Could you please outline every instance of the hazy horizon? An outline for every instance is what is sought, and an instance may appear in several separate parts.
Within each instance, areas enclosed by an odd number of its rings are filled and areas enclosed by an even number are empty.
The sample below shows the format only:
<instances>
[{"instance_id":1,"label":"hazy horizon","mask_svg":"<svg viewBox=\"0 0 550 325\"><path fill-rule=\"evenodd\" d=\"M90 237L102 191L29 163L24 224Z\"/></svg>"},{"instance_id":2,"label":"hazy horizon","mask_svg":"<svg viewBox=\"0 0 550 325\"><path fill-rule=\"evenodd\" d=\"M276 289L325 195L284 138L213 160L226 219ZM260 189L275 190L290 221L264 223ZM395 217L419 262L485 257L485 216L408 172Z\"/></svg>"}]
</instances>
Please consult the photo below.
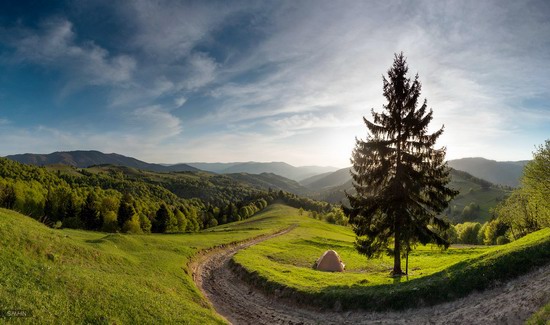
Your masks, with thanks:
<instances>
[{"instance_id":1,"label":"hazy horizon","mask_svg":"<svg viewBox=\"0 0 550 325\"><path fill-rule=\"evenodd\" d=\"M164 162L150 161L134 156L127 156L144 162L169 166L171 165L184 164L235 164L258 163L283 163L288 164L294 167L313 167L332 168L339 169L351 167L351 163L347 165L342 166L326 165L321 164L299 165L295 165L285 161L266 161L258 160L236 161L184 161L172 163L168 163ZM90 150L80 149L75 150L63 150L52 152L39 153L39 152L31 153L29 152L16 154L18 155L35 154L45 155L52 154L58 152L91 151L98 151L104 154L121 154L116 152L103 152L100 150L88 149ZM492 160L488 158L479 156L477 157L464 157L452 159L445 159L448 160L475 159L483 159ZM531 160L532 159L526 159L524 160L495 160L493 161L502 162L519 162Z\"/></svg>"},{"instance_id":2,"label":"hazy horizon","mask_svg":"<svg viewBox=\"0 0 550 325\"><path fill-rule=\"evenodd\" d=\"M417 1L361 2L303 1L299 2L207 1L200 2L158 1L109 2L100 0L33 3L0 3L0 137L0 155L79 150L96 150L106 153L116 153L153 163L276 161L298 166L347 167L356 137L364 138L367 132L361 117L370 118L370 109L380 110L384 102L381 77L392 64L394 53L403 51L408 61L410 78L417 73L423 85L422 96L434 110L433 131L445 124L445 130L437 146L447 146L447 160L476 156L499 161L530 160L534 149L550 137L550 6L546 1L487 1L483 2Z\"/></svg>"}]
</instances>

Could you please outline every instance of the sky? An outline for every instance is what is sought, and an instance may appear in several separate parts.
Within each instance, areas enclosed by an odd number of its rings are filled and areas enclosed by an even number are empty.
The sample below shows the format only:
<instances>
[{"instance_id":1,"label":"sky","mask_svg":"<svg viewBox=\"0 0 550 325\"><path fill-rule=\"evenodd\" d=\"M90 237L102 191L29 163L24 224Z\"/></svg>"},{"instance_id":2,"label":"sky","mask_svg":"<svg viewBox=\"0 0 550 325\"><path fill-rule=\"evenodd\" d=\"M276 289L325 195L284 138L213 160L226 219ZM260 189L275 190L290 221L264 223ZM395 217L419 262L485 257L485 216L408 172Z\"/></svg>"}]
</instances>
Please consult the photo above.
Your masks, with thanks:
<instances>
[{"instance_id":1,"label":"sky","mask_svg":"<svg viewBox=\"0 0 550 325\"><path fill-rule=\"evenodd\" d=\"M149 162L166 163L192 162L283 161L295 165L347 166L357 137L364 140L368 132L361 118L383 108L382 77L393 63L394 53L404 52L411 77L418 73L422 86L422 96L435 113L430 129L446 128L437 145L447 147L447 158L480 157L497 160L529 160L535 148L550 137L550 2L546 1L238 1L81 1L1 1L0 11L0 155L77 150L96 150L127 155Z\"/></svg>"}]
</instances>

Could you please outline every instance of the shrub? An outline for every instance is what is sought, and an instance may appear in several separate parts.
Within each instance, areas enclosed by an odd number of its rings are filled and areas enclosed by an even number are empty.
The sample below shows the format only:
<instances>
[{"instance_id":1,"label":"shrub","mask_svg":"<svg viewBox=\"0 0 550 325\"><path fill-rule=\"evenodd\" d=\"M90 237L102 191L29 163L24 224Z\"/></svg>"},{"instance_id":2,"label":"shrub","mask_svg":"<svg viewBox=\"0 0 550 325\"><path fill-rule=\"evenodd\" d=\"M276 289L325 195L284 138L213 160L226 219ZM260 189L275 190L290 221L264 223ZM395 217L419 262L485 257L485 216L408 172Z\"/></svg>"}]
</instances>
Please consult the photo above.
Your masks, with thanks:
<instances>
[{"instance_id":1,"label":"shrub","mask_svg":"<svg viewBox=\"0 0 550 325\"><path fill-rule=\"evenodd\" d=\"M141 230L145 233L150 233L151 231L152 226L151 222L147 216L143 214L140 214L139 218Z\"/></svg>"},{"instance_id":2,"label":"shrub","mask_svg":"<svg viewBox=\"0 0 550 325\"><path fill-rule=\"evenodd\" d=\"M175 210L174 216L176 220L177 224L177 231L182 232L183 232L187 229L186 228L188 222L186 218L183 213L179 210Z\"/></svg>"},{"instance_id":3,"label":"shrub","mask_svg":"<svg viewBox=\"0 0 550 325\"><path fill-rule=\"evenodd\" d=\"M103 222L102 231L109 232L116 232L118 228L117 214L113 211L107 211L103 216Z\"/></svg>"},{"instance_id":4,"label":"shrub","mask_svg":"<svg viewBox=\"0 0 550 325\"><path fill-rule=\"evenodd\" d=\"M141 233L142 231L140 224L139 218L137 214L135 214L123 224L122 231L128 233Z\"/></svg>"},{"instance_id":5,"label":"shrub","mask_svg":"<svg viewBox=\"0 0 550 325\"><path fill-rule=\"evenodd\" d=\"M481 227L480 223L468 222L464 222L466 223L456 225L456 229L458 234L458 242L464 244L471 244L475 245L478 244L478 235Z\"/></svg>"}]
</instances>

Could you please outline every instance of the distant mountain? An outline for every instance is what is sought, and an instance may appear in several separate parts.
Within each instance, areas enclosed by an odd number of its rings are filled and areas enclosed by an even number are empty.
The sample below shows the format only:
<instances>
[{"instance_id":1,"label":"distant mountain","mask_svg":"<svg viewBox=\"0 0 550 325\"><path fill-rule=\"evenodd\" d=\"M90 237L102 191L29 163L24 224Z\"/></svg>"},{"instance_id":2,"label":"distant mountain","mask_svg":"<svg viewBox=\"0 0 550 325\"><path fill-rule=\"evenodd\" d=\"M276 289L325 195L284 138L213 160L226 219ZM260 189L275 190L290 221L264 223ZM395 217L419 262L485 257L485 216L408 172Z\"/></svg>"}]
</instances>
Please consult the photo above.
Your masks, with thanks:
<instances>
[{"instance_id":1,"label":"distant mountain","mask_svg":"<svg viewBox=\"0 0 550 325\"><path fill-rule=\"evenodd\" d=\"M510 191L485 180L474 176L466 172L451 169L451 181L448 186L460 192L450 203L449 208L444 214L453 222L477 221L482 222L488 221L490 217L490 209L495 207L499 202L503 200L509 195ZM315 198L332 203L347 202L344 191L351 193L355 193L349 173L349 167L335 172L319 180L315 183L318 187L312 188L312 184L307 185L309 188L316 191ZM465 207L470 205L475 208L470 214L463 213ZM329 185L340 182L339 185L333 186Z\"/></svg>"},{"instance_id":2,"label":"distant mountain","mask_svg":"<svg viewBox=\"0 0 550 325\"><path fill-rule=\"evenodd\" d=\"M301 182L303 185L313 190L320 190L341 185L351 180L350 167L344 168L331 173L321 174L325 176L319 178L315 176Z\"/></svg>"},{"instance_id":3,"label":"distant mountain","mask_svg":"<svg viewBox=\"0 0 550 325\"><path fill-rule=\"evenodd\" d=\"M22 163L40 166L57 164L73 166L79 168L84 168L95 165L114 165L130 167L145 170L159 172L182 171L198 171L199 169L185 164L181 164L169 166L147 163L139 160L114 153L107 154L97 151L69 151L65 152L56 152L49 154L22 154L6 156L6 158Z\"/></svg>"},{"instance_id":4,"label":"distant mountain","mask_svg":"<svg viewBox=\"0 0 550 325\"><path fill-rule=\"evenodd\" d=\"M448 161L450 167L459 170L464 171L474 176L491 182L497 184L515 187L519 186L524 167L528 161L518 161L514 162L508 161L496 161L483 158L465 158Z\"/></svg>"},{"instance_id":5,"label":"distant mountain","mask_svg":"<svg viewBox=\"0 0 550 325\"><path fill-rule=\"evenodd\" d=\"M334 167L308 166L296 167L283 162L235 162L233 163L189 163L187 164L206 171L209 171L221 174L244 173L253 174L272 173L297 181L316 175L323 173L332 172L338 169Z\"/></svg>"},{"instance_id":6,"label":"distant mountain","mask_svg":"<svg viewBox=\"0 0 550 325\"><path fill-rule=\"evenodd\" d=\"M231 174L227 174L223 175L233 179L240 182L245 183L253 187L265 190L271 189L274 190L281 190L292 193L300 195L304 195L309 193L310 191L295 181L273 173L250 174L246 173L235 173Z\"/></svg>"},{"instance_id":7,"label":"distant mountain","mask_svg":"<svg viewBox=\"0 0 550 325\"><path fill-rule=\"evenodd\" d=\"M190 163L185 163L188 165L197 168L201 170L208 171L220 174L224 172L227 169L236 165L241 164L242 164L242 162L222 163L211 163L197 162L194 162Z\"/></svg>"},{"instance_id":8,"label":"distant mountain","mask_svg":"<svg viewBox=\"0 0 550 325\"><path fill-rule=\"evenodd\" d=\"M450 167L457 170L466 172L476 177L498 185L502 185L514 187L519 186L520 179L523 172L524 167L528 161L506 162L490 160L483 158L465 158L461 159L447 161ZM300 182L302 185L314 190L321 190L325 188L339 186L345 183L351 179L349 172L349 168L344 168L332 173L327 173L311 177Z\"/></svg>"},{"instance_id":9,"label":"distant mountain","mask_svg":"<svg viewBox=\"0 0 550 325\"><path fill-rule=\"evenodd\" d=\"M327 173L318 174L307 178L300 181L299 182L302 186L306 186L307 187L311 184L332 174L334 172L325 172Z\"/></svg>"}]
</instances>

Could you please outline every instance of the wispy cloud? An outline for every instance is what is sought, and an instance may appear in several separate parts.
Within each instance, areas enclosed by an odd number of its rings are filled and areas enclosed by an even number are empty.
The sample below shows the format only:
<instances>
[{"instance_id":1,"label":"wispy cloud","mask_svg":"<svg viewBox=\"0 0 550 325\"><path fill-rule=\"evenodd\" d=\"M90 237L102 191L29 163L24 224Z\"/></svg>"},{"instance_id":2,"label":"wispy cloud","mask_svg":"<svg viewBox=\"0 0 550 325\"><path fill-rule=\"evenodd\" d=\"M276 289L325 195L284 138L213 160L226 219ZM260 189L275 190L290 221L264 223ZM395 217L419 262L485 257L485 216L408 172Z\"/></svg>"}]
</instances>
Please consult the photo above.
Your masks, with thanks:
<instances>
[{"instance_id":1,"label":"wispy cloud","mask_svg":"<svg viewBox=\"0 0 550 325\"><path fill-rule=\"evenodd\" d=\"M130 115L130 121L138 130L144 130L144 136L152 137L154 140L159 141L175 136L181 133L183 128L182 125L181 120L159 106L147 106L149 107L138 108Z\"/></svg>"},{"instance_id":2,"label":"wispy cloud","mask_svg":"<svg viewBox=\"0 0 550 325\"><path fill-rule=\"evenodd\" d=\"M29 63L38 64L47 68L53 68L60 69L70 75L70 82L79 85L115 85L119 83L129 81L136 66L136 61L129 55L112 55L105 49L97 45L92 41L77 42L72 23L64 19L51 19L42 23L39 31L27 29L21 27L9 30L3 30L3 39L15 49L15 53L11 58L22 63Z\"/></svg>"}]
</instances>

